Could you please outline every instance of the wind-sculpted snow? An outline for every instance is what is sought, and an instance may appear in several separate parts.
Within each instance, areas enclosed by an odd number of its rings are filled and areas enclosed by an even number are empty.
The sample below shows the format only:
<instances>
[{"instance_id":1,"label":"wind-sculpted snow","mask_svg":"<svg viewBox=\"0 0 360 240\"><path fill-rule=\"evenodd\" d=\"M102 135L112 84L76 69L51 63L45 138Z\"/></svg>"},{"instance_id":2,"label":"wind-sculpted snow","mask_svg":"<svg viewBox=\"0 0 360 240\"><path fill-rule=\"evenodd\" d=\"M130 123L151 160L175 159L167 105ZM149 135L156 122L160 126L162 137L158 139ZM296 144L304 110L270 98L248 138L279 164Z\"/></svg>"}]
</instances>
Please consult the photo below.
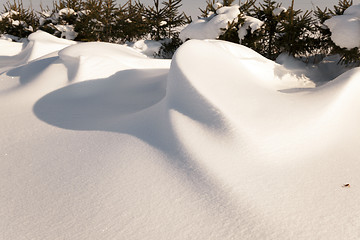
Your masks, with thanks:
<instances>
[{"instance_id":1,"label":"wind-sculpted snow","mask_svg":"<svg viewBox=\"0 0 360 240\"><path fill-rule=\"evenodd\" d=\"M148 58L127 47L101 43L72 44L44 55L33 48L33 54L43 56L19 65L14 61L0 77L0 134L0 177L0 232L1 239L252 239L356 239L360 238L359 205L360 163L358 159L360 143L359 69L353 69L319 88L299 70L295 71L266 59L246 47L226 42L191 40L179 48L172 61Z\"/></svg>"},{"instance_id":2,"label":"wind-sculpted snow","mask_svg":"<svg viewBox=\"0 0 360 240\"><path fill-rule=\"evenodd\" d=\"M24 45L22 50L16 54L7 54L4 56L0 56L0 72L1 68L8 67L18 66L22 65L39 58L60 50L71 45L77 44L72 41L57 38L45 32L39 30L28 37L28 42L23 44ZM4 46L4 43L0 44ZM0 49L0 53L2 52Z\"/></svg>"},{"instance_id":3,"label":"wind-sculpted snow","mask_svg":"<svg viewBox=\"0 0 360 240\"><path fill-rule=\"evenodd\" d=\"M80 81L85 80L108 77L116 73L116 72L128 69L146 69L153 68L153 66L157 64L157 68L169 68L169 61L158 59L159 60L151 59L129 47L115 44L89 42L91 43L82 43L66 48L59 52L59 55L68 69L69 80L76 80Z\"/></svg>"}]
</instances>

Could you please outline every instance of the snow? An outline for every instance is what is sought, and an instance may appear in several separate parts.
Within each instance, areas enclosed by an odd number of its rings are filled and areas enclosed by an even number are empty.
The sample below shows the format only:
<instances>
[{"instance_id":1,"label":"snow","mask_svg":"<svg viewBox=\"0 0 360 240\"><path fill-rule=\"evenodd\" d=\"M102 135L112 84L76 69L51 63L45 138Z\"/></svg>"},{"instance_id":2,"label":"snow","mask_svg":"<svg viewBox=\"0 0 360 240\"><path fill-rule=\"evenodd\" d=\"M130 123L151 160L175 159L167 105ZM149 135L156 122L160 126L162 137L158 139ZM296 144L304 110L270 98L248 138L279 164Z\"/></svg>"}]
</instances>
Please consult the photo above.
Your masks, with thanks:
<instances>
[{"instance_id":1,"label":"snow","mask_svg":"<svg viewBox=\"0 0 360 240\"><path fill-rule=\"evenodd\" d=\"M1 14L0 15L0 21L2 21L2 19L11 17L11 16L15 15L19 15L19 12L12 10L9 11Z\"/></svg>"},{"instance_id":2,"label":"snow","mask_svg":"<svg viewBox=\"0 0 360 240\"><path fill-rule=\"evenodd\" d=\"M148 40L140 40L133 43L129 43L128 46L130 46L134 48L136 50L150 57L154 57L155 54L157 54L162 46L161 42L160 41Z\"/></svg>"},{"instance_id":3,"label":"snow","mask_svg":"<svg viewBox=\"0 0 360 240\"><path fill-rule=\"evenodd\" d=\"M70 40L74 40L78 34L75 32L74 27L73 25L61 25L59 24L54 26L60 33L61 31L61 36L59 37L64 38Z\"/></svg>"},{"instance_id":4,"label":"snow","mask_svg":"<svg viewBox=\"0 0 360 240\"><path fill-rule=\"evenodd\" d=\"M227 29L228 23L233 21L237 21L237 18L240 13L238 5L228 7L221 7L217 9L216 13L211 16L206 18L202 18L195 20L187 26L181 31L179 36L182 41L189 39L216 39L221 35L223 31L222 29Z\"/></svg>"},{"instance_id":5,"label":"snow","mask_svg":"<svg viewBox=\"0 0 360 240\"><path fill-rule=\"evenodd\" d=\"M76 13L73 9L69 8L64 8L60 10L59 11L58 13L60 16L65 15L75 15Z\"/></svg>"},{"instance_id":6,"label":"snow","mask_svg":"<svg viewBox=\"0 0 360 240\"><path fill-rule=\"evenodd\" d=\"M79 43L57 38L40 31L30 35L28 44L23 49L16 43L0 39L0 214L1 218L0 231L2 239L225 239L356 239L360 238L359 147L360 142L359 67L348 71L327 84L316 87L300 63L282 54L276 64L242 45L213 40L191 40L182 45L171 60L152 59L130 47L106 43Z\"/></svg>"},{"instance_id":7,"label":"snow","mask_svg":"<svg viewBox=\"0 0 360 240\"><path fill-rule=\"evenodd\" d=\"M23 44L23 43L16 42L12 42L12 40L4 37L5 38L1 38L0 36L0 56L10 56L17 55L22 50Z\"/></svg>"},{"instance_id":8,"label":"snow","mask_svg":"<svg viewBox=\"0 0 360 240\"><path fill-rule=\"evenodd\" d=\"M337 45L343 48L351 49L356 47L360 47L360 4L358 5L354 5L346 9L343 15L334 16L323 23L330 29L332 34L331 37L332 41Z\"/></svg>"},{"instance_id":9,"label":"snow","mask_svg":"<svg viewBox=\"0 0 360 240\"><path fill-rule=\"evenodd\" d=\"M286 12L288 10L286 8L282 7L277 7L279 8L275 8L273 11L274 16L279 16L282 12Z\"/></svg>"},{"instance_id":10,"label":"snow","mask_svg":"<svg viewBox=\"0 0 360 240\"><path fill-rule=\"evenodd\" d=\"M247 30L250 29L252 34L253 33L257 30L261 28L261 27L264 23L264 22L256 18L248 16L245 16L245 21L243 25L239 28L238 33L240 41L241 42L247 34Z\"/></svg>"}]
</instances>

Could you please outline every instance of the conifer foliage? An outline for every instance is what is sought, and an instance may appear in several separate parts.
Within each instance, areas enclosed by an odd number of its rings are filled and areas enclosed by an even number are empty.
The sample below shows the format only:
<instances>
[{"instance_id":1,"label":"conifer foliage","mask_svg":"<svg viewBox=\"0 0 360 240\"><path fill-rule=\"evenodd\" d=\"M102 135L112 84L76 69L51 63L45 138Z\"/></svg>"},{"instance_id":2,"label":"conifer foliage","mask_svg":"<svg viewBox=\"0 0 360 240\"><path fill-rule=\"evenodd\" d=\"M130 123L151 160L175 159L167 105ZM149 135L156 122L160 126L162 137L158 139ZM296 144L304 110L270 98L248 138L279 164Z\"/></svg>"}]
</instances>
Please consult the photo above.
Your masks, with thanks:
<instances>
[{"instance_id":1,"label":"conifer foliage","mask_svg":"<svg viewBox=\"0 0 360 240\"><path fill-rule=\"evenodd\" d=\"M0 34L5 33L16 37L13 39L26 37L30 34L37 28L38 23L36 15L33 9L25 9L21 0L15 1L12 2L8 1L4 6L4 12L0 16Z\"/></svg>"}]
</instances>

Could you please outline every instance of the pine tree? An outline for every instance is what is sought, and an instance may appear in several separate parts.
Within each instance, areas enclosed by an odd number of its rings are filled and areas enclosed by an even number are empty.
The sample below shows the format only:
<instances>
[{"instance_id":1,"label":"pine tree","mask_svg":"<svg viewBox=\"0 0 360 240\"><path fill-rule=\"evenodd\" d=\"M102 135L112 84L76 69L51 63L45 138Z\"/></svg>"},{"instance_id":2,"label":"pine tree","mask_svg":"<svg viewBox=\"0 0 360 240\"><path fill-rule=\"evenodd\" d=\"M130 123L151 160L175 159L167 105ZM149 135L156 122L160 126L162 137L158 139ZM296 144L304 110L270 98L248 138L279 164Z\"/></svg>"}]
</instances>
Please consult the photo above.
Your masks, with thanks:
<instances>
[{"instance_id":1,"label":"pine tree","mask_svg":"<svg viewBox=\"0 0 360 240\"><path fill-rule=\"evenodd\" d=\"M102 4L103 4L102 0L87 0L83 2L82 9L79 13L79 17L75 24L75 30L78 34L76 40L81 41L100 41L103 31L104 25L102 22L102 17L100 13L102 12Z\"/></svg>"},{"instance_id":2,"label":"pine tree","mask_svg":"<svg viewBox=\"0 0 360 240\"><path fill-rule=\"evenodd\" d=\"M330 11L332 15L343 15L346 9L353 5L353 0L339 0L338 5L334 5L334 10L332 11L331 9Z\"/></svg>"},{"instance_id":3,"label":"pine tree","mask_svg":"<svg viewBox=\"0 0 360 240\"><path fill-rule=\"evenodd\" d=\"M61 13L58 18L58 23L64 25L73 25L76 23L77 19L77 12L81 11L82 9L82 0L59 0L59 2L54 2L54 12L57 13ZM60 11L62 10L66 10L68 11L60 12Z\"/></svg>"},{"instance_id":4,"label":"pine tree","mask_svg":"<svg viewBox=\"0 0 360 240\"><path fill-rule=\"evenodd\" d=\"M304 56L310 54L315 47L315 40L313 34L315 31L315 26L312 18L311 17L311 11L306 11L303 15L301 10L294 10L293 6L294 2L292 4L286 12L284 20L280 21L279 30L279 36L276 40L276 44L281 52L285 52L292 56Z\"/></svg>"},{"instance_id":5,"label":"pine tree","mask_svg":"<svg viewBox=\"0 0 360 240\"><path fill-rule=\"evenodd\" d=\"M186 20L184 13L179 13L179 8L182 6L181 1L183 0L168 0L163 2L163 4L165 7L165 16L167 36L168 38L172 38L176 36L175 32L177 32L174 28L184 25Z\"/></svg>"},{"instance_id":6,"label":"pine tree","mask_svg":"<svg viewBox=\"0 0 360 240\"><path fill-rule=\"evenodd\" d=\"M315 45L316 45L315 53L319 55L321 60L323 58L330 53L335 46L331 39L331 33L329 28L324 25L324 22L329 19L330 19L332 15L330 9L326 8L322 11L318 6L314 12L315 20L315 28L316 36L317 36L315 40L316 41Z\"/></svg>"},{"instance_id":7,"label":"pine tree","mask_svg":"<svg viewBox=\"0 0 360 240\"><path fill-rule=\"evenodd\" d=\"M217 11L216 5L215 7L216 3L215 0L207 0L206 3L207 4L205 8L206 9L201 9L200 7L199 11L200 10L202 14L201 13L201 18L205 18L209 17L214 14L216 14L216 9Z\"/></svg>"},{"instance_id":8,"label":"pine tree","mask_svg":"<svg viewBox=\"0 0 360 240\"><path fill-rule=\"evenodd\" d=\"M104 26L103 31L103 33L101 37L101 41L109 42L113 42L116 41L117 34L116 33L116 11L117 13L118 9L116 6L116 0L104 0L102 6L102 17Z\"/></svg>"},{"instance_id":9,"label":"pine tree","mask_svg":"<svg viewBox=\"0 0 360 240\"><path fill-rule=\"evenodd\" d=\"M271 0L264 0L264 3L260 3L260 7L254 6L254 17L264 22L264 25L261 31L257 32L256 38L260 40L260 43L256 44L256 48L255 50L264 56L270 59L275 59L280 54L280 50L276 43L276 39L279 31L278 27L280 22L285 18L283 13L279 15L274 15L274 10L282 5Z\"/></svg>"},{"instance_id":10,"label":"pine tree","mask_svg":"<svg viewBox=\"0 0 360 240\"><path fill-rule=\"evenodd\" d=\"M240 5L239 9L240 13L237 19L236 19L231 22L229 22L226 29L221 29L225 32L219 36L219 39L236 43L239 43L240 41L239 37L238 32L240 28L245 22L245 16L246 16L250 15L251 10L250 10L254 5L256 1L257 0L247 0L247 1ZM255 40L256 39L251 39L250 35L248 36L249 44ZM249 46L246 41L241 43L244 45Z\"/></svg>"},{"instance_id":11,"label":"pine tree","mask_svg":"<svg viewBox=\"0 0 360 240\"><path fill-rule=\"evenodd\" d=\"M4 7L4 12L8 14L0 20L0 33L4 33L12 35L21 38L25 38L30 34L37 29L38 25L38 19L33 10L34 9L24 9L22 0L12 1L14 2L7 1Z\"/></svg>"},{"instance_id":12,"label":"pine tree","mask_svg":"<svg viewBox=\"0 0 360 240\"><path fill-rule=\"evenodd\" d=\"M150 27L145 16L145 5L138 1L134 3L130 0L124 4L124 5L120 6L117 12L116 16L117 20L117 25L116 23L117 29L118 39L122 42L128 41L131 42L138 40L145 37L150 31Z\"/></svg>"},{"instance_id":13,"label":"pine tree","mask_svg":"<svg viewBox=\"0 0 360 240\"><path fill-rule=\"evenodd\" d=\"M160 40L164 38L165 35L166 37L166 24L167 26L166 17L166 7L160 7L160 4L159 0L153 0L154 6L148 6L145 10L145 18L146 16L148 22L151 27L150 36L151 34L152 39L156 40Z\"/></svg>"}]
</instances>

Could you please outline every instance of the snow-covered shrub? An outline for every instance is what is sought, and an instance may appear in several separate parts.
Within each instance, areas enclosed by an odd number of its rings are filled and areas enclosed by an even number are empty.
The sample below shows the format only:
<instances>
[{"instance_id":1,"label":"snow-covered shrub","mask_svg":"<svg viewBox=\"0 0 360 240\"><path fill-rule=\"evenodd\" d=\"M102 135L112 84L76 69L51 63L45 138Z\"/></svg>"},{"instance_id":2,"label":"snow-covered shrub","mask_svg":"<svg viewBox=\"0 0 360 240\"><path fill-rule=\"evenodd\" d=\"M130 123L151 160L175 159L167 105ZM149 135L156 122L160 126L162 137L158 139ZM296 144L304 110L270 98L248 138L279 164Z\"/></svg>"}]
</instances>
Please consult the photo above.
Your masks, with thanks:
<instances>
[{"instance_id":1,"label":"snow-covered shrub","mask_svg":"<svg viewBox=\"0 0 360 240\"><path fill-rule=\"evenodd\" d=\"M180 36L180 40L184 41L188 39L216 39L223 34L230 27L229 23L237 23L238 17L240 13L239 6L237 5L225 6L216 2L210 2L208 1L206 9L201 11L203 13L202 17L194 21L181 31Z\"/></svg>"},{"instance_id":2,"label":"snow-covered shrub","mask_svg":"<svg viewBox=\"0 0 360 240\"><path fill-rule=\"evenodd\" d=\"M334 44L332 49L332 53L336 53L341 55L341 59L340 62L346 64L353 64L360 65L360 45L359 41L360 35L360 5L352 5L352 0L343 0L339 2L338 6L334 6L335 10L328 13L329 17L325 22L324 20L324 25L328 28L331 39Z\"/></svg>"},{"instance_id":3,"label":"snow-covered shrub","mask_svg":"<svg viewBox=\"0 0 360 240\"><path fill-rule=\"evenodd\" d=\"M301 56L310 54L316 48L316 38L314 21L311 16L311 12L307 11L302 14L302 10L294 10L293 6L286 8L282 7L281 4L271 0L265 0L257 6L255 0L248 0L240 5L232 5L233 1L223 2L221 3L208 0L206 9L201 11L203 17L192 23L180 33L181 40L192 39L219 39L239 43L251 48L266 57L274 60L282 53L286 53L293 56Z\"/></svg>"},{"instance_id":4,"label":"snow-covered shrub","mask_svg":"<svg viewBox=\"0 0 360 240\"><path fill-rule=\"evenodd\" d=\"M81 10L81 1L77 0L59 0L59 2L54 2L54 9L52 10L47 9L47 10L42 9L40 14L39 25L39 29L45 31L54 35L58 37L73 40L77 37L77 33L75 30L75 25L77 21L79 15L78 14Z\"/></svg>"},{"instance_id":5,"label":"snow-covered shrub","mask_svg":"<svg viewBox=\"0 0 360 240\"><path fill-rule=\"evenodd\" d=\"M31 34L37 27L38 20L36 15L32 9L25 9L21 0L15 1L12 2L8 1L4 6L4 11L0 15L0 33L7 34L14 36L18 38L24 38ZM15 39L17 38L12 38Z\"/></svg>"}]
</instances>

